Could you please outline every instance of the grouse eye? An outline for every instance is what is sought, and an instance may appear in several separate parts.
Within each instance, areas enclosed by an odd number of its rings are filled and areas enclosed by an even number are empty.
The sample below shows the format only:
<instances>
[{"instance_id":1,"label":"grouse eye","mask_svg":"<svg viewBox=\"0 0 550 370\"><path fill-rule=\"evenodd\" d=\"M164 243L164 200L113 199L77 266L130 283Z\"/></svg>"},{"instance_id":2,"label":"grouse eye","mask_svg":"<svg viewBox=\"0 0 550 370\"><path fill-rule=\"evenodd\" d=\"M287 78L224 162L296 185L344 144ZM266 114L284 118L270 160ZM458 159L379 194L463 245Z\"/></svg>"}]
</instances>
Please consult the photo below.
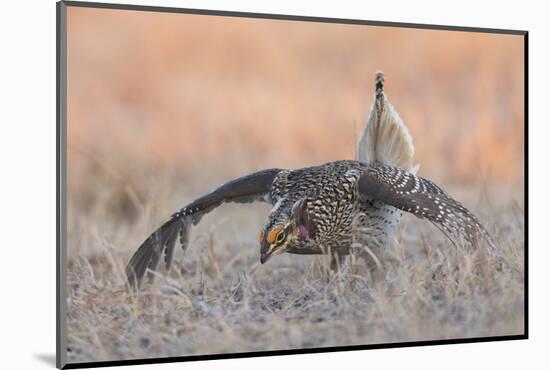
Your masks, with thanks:
<instances>
[{"instance_id":1,"label":"grouse eye","mask_svg":"<svg viewBox=\"0 0 550 370\"><path fill-rule=\"evenodd\" d=\"M280 232L277 236L277 242L282 242L285 238L286 234L283 230L283 232Z\"/></svg>"}]
</instances>

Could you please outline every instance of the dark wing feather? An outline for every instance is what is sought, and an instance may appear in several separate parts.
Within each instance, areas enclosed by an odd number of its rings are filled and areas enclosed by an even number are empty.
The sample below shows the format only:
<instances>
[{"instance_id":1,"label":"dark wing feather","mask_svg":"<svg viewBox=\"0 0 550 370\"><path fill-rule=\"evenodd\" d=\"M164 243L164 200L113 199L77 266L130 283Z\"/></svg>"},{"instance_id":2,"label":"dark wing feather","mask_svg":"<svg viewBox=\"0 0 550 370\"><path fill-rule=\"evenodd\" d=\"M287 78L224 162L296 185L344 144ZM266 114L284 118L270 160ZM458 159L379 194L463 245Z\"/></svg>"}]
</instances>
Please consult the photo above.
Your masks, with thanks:
<instances>
[{"instance_id":1,"label":"dark wing feather","mask_svg":"<svg viewBox=\"0 0 550 370\"><path fill-rule=\"evenodd\" d=\"M171 268L176 242L179 237L180 243L185 251L188 243L188 232L191 224L196 225L204 215L225 202L247 203L257 201L271 202L270 195L272 183L281 169L269 169L250 174L231 181L224 184L208 194L201 197L191 203L174 214L170 220L166 222L144 241L132 257L126 268L126 273L130 286L138 288L148 269L156 270L163 254L166 269Z\"/></svg>"},{"instance_id":2,"label":"dark wing feather","mask_svg":"<svg viewBox=\"0 0 550 370\"><path fill-rule=\"evenodd\" d=\"M422 178L402 169L390 166L376 165L366 169L358 181L358 190L361 195L370 199L376 199L404 211L409 212L420 218L426 219L433 223L450 238L462 238L474 245L482 237L487 239L491 247L495 247L491 237L475 216L467 209L457 201L452 198L438 186L429 180Z\"/></svg>"}]
</instances>

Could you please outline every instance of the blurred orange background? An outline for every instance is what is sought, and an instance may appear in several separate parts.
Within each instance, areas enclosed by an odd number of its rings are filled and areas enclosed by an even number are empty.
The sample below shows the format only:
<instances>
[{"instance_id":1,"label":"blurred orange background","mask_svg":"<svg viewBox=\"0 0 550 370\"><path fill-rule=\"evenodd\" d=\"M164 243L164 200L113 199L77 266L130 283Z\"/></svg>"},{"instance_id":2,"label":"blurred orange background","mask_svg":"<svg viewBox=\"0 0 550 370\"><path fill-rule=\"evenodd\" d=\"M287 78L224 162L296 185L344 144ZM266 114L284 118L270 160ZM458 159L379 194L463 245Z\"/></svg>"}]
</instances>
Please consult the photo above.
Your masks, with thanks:
<instances>
[{"instance_id":1,"label":"blurred orange background","mask_svg":"<svg viewBox=\"0 0 550 370\"><path fill-rule=\"evenodd\" d=\"M204 184L209 190L220 182L265 167L302 167L339 159L353 158L356 144L369 111L374 91L374 72L385 71L387 95L409 128L416 148L415 160L421 165L419 174L440 183L462 185L485 183L508 185L520 190L516 199L523 199L524 123L524 53L522 36L259 19L68 7L68 165L69 201L74 206L84 208L97 197L97 189L106 183L96 179L111 176L130 187L136 198L147 198L159 178L170 179L171 189L192 188Z\"/></svg>"}]
</instances>

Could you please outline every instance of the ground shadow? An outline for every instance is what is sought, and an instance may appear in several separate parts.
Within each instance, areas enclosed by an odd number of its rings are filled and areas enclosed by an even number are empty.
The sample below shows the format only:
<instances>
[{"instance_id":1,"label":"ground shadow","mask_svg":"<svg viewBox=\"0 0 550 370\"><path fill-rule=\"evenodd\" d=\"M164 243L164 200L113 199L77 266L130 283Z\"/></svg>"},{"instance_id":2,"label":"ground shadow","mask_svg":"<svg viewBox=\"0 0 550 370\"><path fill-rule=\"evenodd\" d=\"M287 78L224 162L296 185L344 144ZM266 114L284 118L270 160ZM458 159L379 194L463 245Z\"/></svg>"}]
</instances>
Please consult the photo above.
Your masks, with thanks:
<instances>
[{"instance_id":1,"label":"ground shadow","mask_svg":"<svg viewBox=\"0 0 550 370\"><path fill-rule=\"evenodd\" d=\"M54 354L35 354L34 357L43 362L54 367L56 366L56 355Z\"/></svg>"}]
</instances>

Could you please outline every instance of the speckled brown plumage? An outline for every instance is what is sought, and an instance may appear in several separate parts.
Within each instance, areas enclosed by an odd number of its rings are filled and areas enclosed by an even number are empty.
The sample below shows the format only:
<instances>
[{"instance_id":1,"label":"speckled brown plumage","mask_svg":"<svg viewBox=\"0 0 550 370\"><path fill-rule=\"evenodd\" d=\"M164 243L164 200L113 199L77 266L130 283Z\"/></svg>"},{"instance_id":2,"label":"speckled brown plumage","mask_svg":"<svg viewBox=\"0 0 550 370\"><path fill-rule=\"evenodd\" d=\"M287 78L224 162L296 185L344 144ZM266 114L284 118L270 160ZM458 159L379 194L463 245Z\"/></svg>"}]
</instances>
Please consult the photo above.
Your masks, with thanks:
<instances>
[{"instance_id":1,"label":"speckled brown plumage","mask_svg":"<svg viewBox=\"0 0 550 370\"><path fill-rule=\"evenodd\" d=\"M461 239L474 244L482 237L490 237L474 215L434 183L402 169L385 165L367 165L359 161L345 160L332 162L317 166L293 170L271 169L254 173L229 182L183 208L149 237L140 247L129 262L126 271L130 284L138 286L149 268L155 270L163 254L167 269L171 264L177 239L186 249L190 225L199 223L203 215L225 202L239 202L264 201L273 205L265 227L260 234L262 264L269 256L284 252L302 254L320 254L330 250L339 254L349 254L354 234L354 220L359 219L365 238L381 248L387 243L389 230L394 226L394 212L408 212L434 223L455 243Z\"/></svg>"}]
</instances>

